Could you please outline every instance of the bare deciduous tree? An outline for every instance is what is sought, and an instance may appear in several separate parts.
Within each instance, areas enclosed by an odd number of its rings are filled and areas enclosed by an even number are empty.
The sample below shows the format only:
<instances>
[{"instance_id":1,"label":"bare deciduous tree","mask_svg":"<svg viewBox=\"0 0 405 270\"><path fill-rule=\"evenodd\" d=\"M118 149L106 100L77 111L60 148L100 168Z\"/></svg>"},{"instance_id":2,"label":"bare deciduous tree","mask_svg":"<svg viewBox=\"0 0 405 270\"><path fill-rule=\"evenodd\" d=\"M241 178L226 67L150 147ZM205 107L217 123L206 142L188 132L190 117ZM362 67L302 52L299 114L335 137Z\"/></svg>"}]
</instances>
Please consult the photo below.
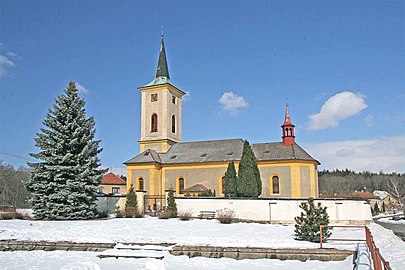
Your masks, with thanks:
<instances>
[{"instance_id":1,"label":"bare deciduous tree","mask_svg":"<svg viewBox=\"0 0 405 270\"><path fill-rule=\"evenodd\" d=\"M390 193L397 201L399 205L399 207L405 214L405 180L402 178L398 176L391 176L388 180L388 188Z\"/></svg>"}]
</instances>

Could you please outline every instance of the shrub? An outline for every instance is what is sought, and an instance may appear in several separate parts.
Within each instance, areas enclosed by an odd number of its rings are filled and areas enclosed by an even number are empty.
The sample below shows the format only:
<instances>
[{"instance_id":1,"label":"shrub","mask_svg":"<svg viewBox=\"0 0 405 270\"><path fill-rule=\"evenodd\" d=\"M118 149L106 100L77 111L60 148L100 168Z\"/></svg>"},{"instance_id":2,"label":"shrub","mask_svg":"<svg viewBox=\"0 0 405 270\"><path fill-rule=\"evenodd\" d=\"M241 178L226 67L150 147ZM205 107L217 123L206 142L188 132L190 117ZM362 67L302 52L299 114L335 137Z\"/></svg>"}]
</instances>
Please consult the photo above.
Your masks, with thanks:
<instances>
[{"instance_id":1,"label":"shrub","mask_svg":"<svg viewBox=\"0 0 405 270\"><path fill-rule=\"evenodd\" d=\"M26 220L30 220L31 218L28 214L24 213L16 212L14 218L17 219Z\"/></svg>"},{"instance_id":2,"label":"shrub","mask_svg":"<svg viewBox=\"0 0 405 270\"><path fill-rule=\"evenodd\" d=\"M178 213L178 216L180 220L185 221L190 220L192 213L191 215L191 211L186 211Z\"/></svg>"},{"instance_id":3,"label":"shrub","mask_svg":"<svg viewBox=\"0 0 405 270\"><path fill-rule=\"evenodd\" d=\"M158 214L158 218L161 219L169 219L170 217L170 215L168 211L166 210L162 212L159 212Z\"/></svg>"},{"instance_id":4,"label":"shrub","mask_svg":"<svg viewBox=\"0 0 405 270\"><path fill-rule=\"evenodd\" d=\"M117 218L123 218L125 215L124 211L121 210L119 206L117 206L115 210L116 219Z\"/></svg>"},{"instance_id":5,"label":"shrub","mask_svg":"<svg viewBox=\"0 0 405 270\"><path fill-rule=\"evenodd\" d=\"M300 207L303 211L300 216L294 218L296 222L295 228L296 238L298 240L304 240L314 242L320 242L320 225L329 225L329 217L326 211L327 207L322 207L319 202L316 207L312 198L311 198L306 202L301 203ZM327 228L323 228L322 233L322 238L325 239L330 237L331 233Z\"/></svg>"},{"instance_id":6,"label":"shrub","mask_svg":"<svg viewBox=\"0 0 405 270\"><path fill-rule=\"evenodd\" d=\"M109 209L105 208L101 210L97 210L97 217L100 218L106 218L110 215L108 215L108 210Z\"/></svg>"},{"instance_id":7,"label":"shrub","mask_svg":"<svg viewBox=\"0 0 405 270\"><path fill-rule=\"evenodd\" d=\"M4 220L8 220L13 219L15 218L15 214L17 213L14 212L0 212L0 219Z\"/></svg>"},{"instance_id":8,"label":"shrub","mask_svg":"<svg viewBox=\"0 0 405 270\"><path fill-rule=\"evenodd\" d=\"M217 219L221 222L219 223L225 224L229 224L233 222L235 214L234 210L233 210L226 208L217 211Z\"/></svg>"}]
</instances>

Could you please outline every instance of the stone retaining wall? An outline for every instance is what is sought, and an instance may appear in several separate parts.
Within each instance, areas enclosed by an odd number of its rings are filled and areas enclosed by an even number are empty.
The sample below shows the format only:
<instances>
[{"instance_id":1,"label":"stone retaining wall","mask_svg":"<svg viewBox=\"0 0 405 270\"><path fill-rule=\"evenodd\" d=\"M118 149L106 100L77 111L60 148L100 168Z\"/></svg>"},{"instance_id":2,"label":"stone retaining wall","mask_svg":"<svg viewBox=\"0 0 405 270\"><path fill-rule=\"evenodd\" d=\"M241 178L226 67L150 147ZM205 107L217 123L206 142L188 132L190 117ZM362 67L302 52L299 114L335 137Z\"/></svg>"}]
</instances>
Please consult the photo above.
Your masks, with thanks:
<instances>
[{"instance_id":1,"label":"stone retaining wall","mask_svg":"<svg viewBox=\"0 0 405 270\"><path fill-rule=\"evenodd\" d=\"M197 257L199 256L211 258L219 258L223 257L235 259L269 259L292 260L297 260L304 261L308 260L331 261L338 261L346 259L349 256L353 254L353 251L332 249L282 249L260 248L228 247L197 246L196 246L174 246L171 252L172 255L186 255L190 257Z\"/></svg>"}]
</instances>

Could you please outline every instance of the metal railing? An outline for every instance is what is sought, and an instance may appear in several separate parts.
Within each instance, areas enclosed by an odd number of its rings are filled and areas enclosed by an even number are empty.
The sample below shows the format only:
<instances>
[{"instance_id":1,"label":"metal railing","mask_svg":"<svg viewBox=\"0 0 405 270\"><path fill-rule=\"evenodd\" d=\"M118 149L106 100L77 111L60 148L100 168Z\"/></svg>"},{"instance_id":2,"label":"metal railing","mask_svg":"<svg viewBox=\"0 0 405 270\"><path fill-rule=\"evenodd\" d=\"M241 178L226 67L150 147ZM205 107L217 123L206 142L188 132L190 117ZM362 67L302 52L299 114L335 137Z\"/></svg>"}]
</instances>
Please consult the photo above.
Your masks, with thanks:
<instances>
[{"instance_id":1,"label":"metal railing","mask_svg":"<svg viewBox=\"0 0 405 270\"><path fill-rule=\"evenodd\" d=\"M369 253L370 252L373 264L374 270L392 270L389 264L389 262L384 259L376 245L373 239L373 237L368 227L366 226L348 226L350 225L344 226L343 225L337 226L330 226L320 225L320 248L323 248L323 243L325 240L330 241L359 241L366 242ZM323 234L322 233L324 228L338 228L336 227L347 228L361 228L365 230L365 239L352 239L344 238L346 239L332 238L323 238Z\"/></svg>"}]
</instances>

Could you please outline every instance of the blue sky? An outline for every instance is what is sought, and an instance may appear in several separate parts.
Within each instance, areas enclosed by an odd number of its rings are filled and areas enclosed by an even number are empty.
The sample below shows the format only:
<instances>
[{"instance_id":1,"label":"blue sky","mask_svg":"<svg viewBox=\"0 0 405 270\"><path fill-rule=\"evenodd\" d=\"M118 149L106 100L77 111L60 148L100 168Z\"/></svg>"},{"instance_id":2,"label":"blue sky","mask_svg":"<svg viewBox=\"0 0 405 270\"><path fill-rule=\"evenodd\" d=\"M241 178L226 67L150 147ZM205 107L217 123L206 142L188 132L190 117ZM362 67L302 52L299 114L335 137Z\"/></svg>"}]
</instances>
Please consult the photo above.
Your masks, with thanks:
<instances>
[{"instance_id":1,"label":"blue sky","mask_svg":"<svg viewBox=\"0 0 405 270\"><path fill-rule=\"evenodd\" d=\"M140 94L137 88L150 82L154 76L158 56L161 27L164 26L166 50L171 78L175 85L189 94L183 105L183 141L193 141L232 138L248 139L251 143L280 141L286 101L288 99L292 120L296 127L296 141L323 164L320 169L346 168L360 170L405 172L405 36L405 1L171 1L4 1L0 2L0 111L0 160L16 166L23 165L29 158L28 153L37 152L33 139L54 99L61 93L71 79L83 86L81 95L87 102L86 107L88 115L94 115L96 122L97 138L102 140L102 165L109 167L125 167L121 164L139 152L140 124Z\"/></svg>"}]
</instances>

